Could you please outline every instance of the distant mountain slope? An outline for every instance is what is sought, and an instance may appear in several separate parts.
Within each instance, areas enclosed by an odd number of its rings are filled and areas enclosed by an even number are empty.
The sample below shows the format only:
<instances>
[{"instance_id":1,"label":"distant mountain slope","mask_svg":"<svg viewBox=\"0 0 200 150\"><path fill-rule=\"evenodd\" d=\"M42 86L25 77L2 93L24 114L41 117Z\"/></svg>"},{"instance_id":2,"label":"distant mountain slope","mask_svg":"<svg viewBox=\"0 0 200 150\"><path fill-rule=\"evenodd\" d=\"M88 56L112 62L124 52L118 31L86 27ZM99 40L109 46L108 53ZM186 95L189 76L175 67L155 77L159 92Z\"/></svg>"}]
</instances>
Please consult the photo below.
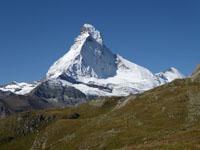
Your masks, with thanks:
<instances>
[{"instance_id":1,"label":"distant mountain slope","mask_svg":"<svg viewBox=\"0 0 200 150\"><path fill-rule=\"evenodd\" d=\"M86 100L88 99L85 94L73 87L68 85L63 85L61 81L57 80L48 80L50 81L45 81L40 84L27 95L35 96L41 98L45 100L49 103L53 105L54 107L61 106L59 107L72 106L88 101Z\"/></svg>"},{"instance_id":2,"label":"distant mountain slope","mask_svg":"<svg viewBox=\"0 0 200 150\"><path fill-rule=\"evenodd\" d=\"M16 94L23 95L27 94L28 93L36 87L37 87L37 86L39 83L40 82L28 83L23 82L19 83L15 81L12 82L5 85L0 86L0 90L3 91L9 91Z\"/></svg>"},{"instance_id":3,"label":"distant mountain slope","mask_svg":"<svg viewBox=\"0 0 200 150\"><path fill-rule=\"evenodd\" d=\"M36 96L26 95L27 96L21 95L17 95L11 92L0 91L0 118L5 117L5 116L20 112L34 110L48 108L53 107L53 105L44 99L40 98Z\"/></svg>"}]
</instances>

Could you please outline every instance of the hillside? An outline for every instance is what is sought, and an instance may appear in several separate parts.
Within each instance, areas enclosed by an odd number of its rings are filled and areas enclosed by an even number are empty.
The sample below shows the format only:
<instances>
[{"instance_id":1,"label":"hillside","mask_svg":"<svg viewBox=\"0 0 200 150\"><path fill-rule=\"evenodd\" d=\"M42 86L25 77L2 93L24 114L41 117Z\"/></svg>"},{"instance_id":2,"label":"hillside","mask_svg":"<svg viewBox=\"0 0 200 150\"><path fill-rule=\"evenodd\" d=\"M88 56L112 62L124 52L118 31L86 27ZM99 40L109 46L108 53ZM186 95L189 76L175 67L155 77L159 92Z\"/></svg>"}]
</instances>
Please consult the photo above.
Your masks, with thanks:
<instances>
[{"instance_id":1,"label":"hillside","mask_svg":"<svg viewBox=\"0 0 200 150\"><path fill-rule=\"evenodd\" d=\"M78 149L158 149L199 149L200 130L200 82L194 81L190 79L179 79L170 83L138 95L134 95L127 97L121 97L103 98L80 105L76 107L60 109L53 109L19 113L0 120L0 150L9 149L9 150L16 149L47 149L51 150Z\"/></svg>"},{"instance_id":2,"label":"hillside","mask_svg":"<svg viewBox=\"0 0 200 150\"><path fill-rule=\"evenodd\" d=\"M54 105L50 103L43 98L38 97L35 95L18 95L8 91L7 92L1 91L0 92L0 118L3 118L7 116L12 114L21 112L25 111L36 110L43 109L47 108L54 107Z\"/></svg>"},{"instance_id":3,"label":"hillside","mask_svg":"<svg viewBox=\"0 0 200 150\"><path fill-rule=\"evenodd\" d=\"M200 81L200 65L197 65L196 69L195 70L192 74L191 78L194 80Z\"/></svg>"}]
</instances>

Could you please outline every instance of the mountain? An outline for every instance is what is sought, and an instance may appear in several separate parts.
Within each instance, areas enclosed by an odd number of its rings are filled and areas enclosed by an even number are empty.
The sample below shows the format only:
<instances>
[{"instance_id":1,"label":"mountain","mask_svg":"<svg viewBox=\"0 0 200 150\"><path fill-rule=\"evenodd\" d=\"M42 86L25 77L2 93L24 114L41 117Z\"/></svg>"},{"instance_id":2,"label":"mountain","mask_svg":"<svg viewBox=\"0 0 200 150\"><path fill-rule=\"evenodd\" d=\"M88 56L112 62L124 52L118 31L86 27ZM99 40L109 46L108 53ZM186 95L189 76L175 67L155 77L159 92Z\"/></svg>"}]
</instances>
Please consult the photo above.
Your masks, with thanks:
<instances>
[{"instance_id":1,"label":"mountain","mask_svg":"<svg viewBox=\"0 0 200 150\"><path fill-rule=\"evenodd\" d=\"M0 150L15 149L25 150L30 149L34 150L47 149L51 150L74 149L155 149L199 149L200 125L200 67L198 66L196 70L190 77L186 78L175 68L171 68L161 73L155 74L143 67L131 62L116 54L113 54L105 45L101 35L93 26L86 24L81 28L81 33L75 41L75 43L67 53L50 67L45 79L31 84L14 82L0 87ZM75 106L77 107L66 107L64 106Z\"/></svg>"},{"instance_id":2,"label":"mountain","mask_svg":"<svg viewBox=\"0 0 200 150\"><path fill-rule=\"evenodd\" d=\"M70 106L82 103L95 98L103 96L126 96L133 94L141 93L161 85L172 81L175 79L184 77L177 69L171 68L166 71L157 74L153 74L150 70L127 60L121 56L112 52L105 44L101 33L89 24L84 24L81 28L80 35L75 39L74 43L66 54L55 62L49 69L44 80L31 83L23 83L14 82L1 86L0 87L0 91L8 92L9 91L17 95L21 95L40 98L49 104L55 106Z\"/></svg>"},{"instance_id":3,"label":"mountain","mask_svg":"<svg viewBox=\"0 0 200 150\"><path fill-rule=\"evenodd\" d=\"M49 80L41 83L28 94L29 95L30 95L33 97L38 97L43 99L47 101L47 102L55 107L61 107L70 106L82 103L87 101L89 97L88 97L83 93L77 89L71 86L67 85L63 85L61 84L63 83L58 80Z\"/></svg>"},{"instance_id":4,"label":"mountain","mask_svg":"<svg viewBox=\"0 0 200 150\"><path fill-rule=\"evenodd\" d=\"M8 91L0 91L0 118L4 118L6 116L17 113L25 111L35 110L47 108L51 108L54 107L53 105L44 99L33 95L18 95Z\"/></svg>"},{"instance_id":5,"label":"mountain","mask_svg":"<svg viewBox=\"0 0 200 150\"><path fill-rule=\"evenodd\" d=\"M6 85L7 89L4 89L4 91L0 90L0 118L3 118L9 115L25 111L36 110L40 109L55 108L59 107L72 106L85 102L90 99L95 97L87 97L85 94L78 90L73 87L65 85L61 85L62 83L58 81L60 80L53 81L55 80L51 80L47 81L44 81L38 84L38 86L34 87L30 92L23 95L21 94L15 94L12 90L12 92L8 90L8 86L13 88L9 88L13 90L18 86L16 85L21 85L23 84L21 83L16 83L16 82ZM27 88L26 85L30 85L32 84L27 84L23 83L25 86L21 86L21 88L19 88L19 91L25 91L25 89L29 89L30 86Z\"/></svg>"},{"instance_id":6,"label":"mountain","mask_svg":"<svg viewBox=\"0 0 200 150\"><path fill-rule=\"evenodd\" d=\"M75 42L67 53L53 64L48 71L46 75L46 80L57 79L64 83L65 85L69 85L74 87L82 92L87 95L110 96L126 96L132 94L139 93L151 89L164 83L168 83L175 79L179 78L183 78L182 74L174 68L172 68L168 71L155 75L150 71L148 69L131 62L127 60L121 56L113 53L108 49L104 43L103 37L99 31L95 29L92 25L88 24L84 24L81 29L81 33L75 40Z\"/></svg>"},{"instance_id":7,"label":"mountain","mask_svg":"<svg viewBox=\"0 0 200 150\"><path fill-rule=\"evenodd\" d=\"M164 84L172 81L176 79L179 79L184 78L184 75L177 70L176 68L172 67L167 70L163 72L157 73L156 75L159 79L162 85L163 84Z\"/></svg>"},{"instance_id":8,"label":"mountain","mask_svg":"<svg viewBox=\"0 0 200 150\"><path fill-rule=\"evenodd\" d=\"M168 84L163 85L139 94L126 97L111 97L101 98L97 100L93 100L75 107L69 107L61 109L55 109L35 111L19 113L0 120L0 150L17 149L23 150L32 149L41 150L43 149L55 150L71 149L69 150L86 149L96 150L109 149L125 149L130 150L134 149L139 150L144 149L153 150L157 149L161 150L172 149L176 150L189 149L187 150L199 149L200 125L200 83L190 79L178 79Z\"/></svg>"}]
</instances>

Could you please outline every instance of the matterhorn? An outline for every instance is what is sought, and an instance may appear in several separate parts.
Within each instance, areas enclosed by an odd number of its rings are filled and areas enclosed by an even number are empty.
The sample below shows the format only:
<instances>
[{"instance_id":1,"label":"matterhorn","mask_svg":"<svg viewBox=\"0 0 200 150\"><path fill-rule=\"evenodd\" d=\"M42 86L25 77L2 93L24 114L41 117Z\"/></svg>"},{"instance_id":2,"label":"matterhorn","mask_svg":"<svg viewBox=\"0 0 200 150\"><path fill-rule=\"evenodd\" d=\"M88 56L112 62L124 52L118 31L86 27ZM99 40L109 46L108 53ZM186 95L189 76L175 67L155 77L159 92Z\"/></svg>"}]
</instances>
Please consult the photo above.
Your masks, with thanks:
<instances>
[{"instance_id":1,"label":"matterhorn","mask_svg":"<svg viewBox=\"0 0 200 150\"><path fill-rule=\"evenodd\" d=\"M100 32L93 26L89 24L84 24L81 28L80 35L76 38L74 43L69 50L64 56L59 59L51 66L46 75L46 80L60 80L64 85L68 85L72 86L81 91L87 95L110 96L123 96L131 94L139 93L153 88L160 85L171 81L177 78L183 78L182 74L177 70L175 68L171 69L167 72L159 73L154 75L152 72L145 68L129 61L117 54L114 54L105 44L102 36ZM167 75L171 78L169 80Z\"/></svg>"},{"instance_id":2,"label":"matterhorn","mask_svg":"<svg viewBox=\"0 0 200 150\"><path fill-rule=\"evenodd\" d=\"M185 78L176 68L172 67L166 71L155 74L146 68L129 61L118 54L115 54L106 46L101 33L92 25L88 24L85 24L81 27L80 34L75 40L74 43L64 56L59 59L51 66L46 75L44 79L33 83L34 84L26 83L21 83L13 82L4 86L0 86L0 90L5 91L9 91L21 95L32 93L36 93L39 97L43 96L51 99L52 100L57 101L58 95L64 99L69 99L69 94L73 94L72 99L78 95L82 100L84 97L97 96L126 96L132 94L137 94L172 81L178 78ZM65 96L62 95L63 91L67 95ZM52 95L53 92L56 95Z\"/></svg>"}]
</instances>

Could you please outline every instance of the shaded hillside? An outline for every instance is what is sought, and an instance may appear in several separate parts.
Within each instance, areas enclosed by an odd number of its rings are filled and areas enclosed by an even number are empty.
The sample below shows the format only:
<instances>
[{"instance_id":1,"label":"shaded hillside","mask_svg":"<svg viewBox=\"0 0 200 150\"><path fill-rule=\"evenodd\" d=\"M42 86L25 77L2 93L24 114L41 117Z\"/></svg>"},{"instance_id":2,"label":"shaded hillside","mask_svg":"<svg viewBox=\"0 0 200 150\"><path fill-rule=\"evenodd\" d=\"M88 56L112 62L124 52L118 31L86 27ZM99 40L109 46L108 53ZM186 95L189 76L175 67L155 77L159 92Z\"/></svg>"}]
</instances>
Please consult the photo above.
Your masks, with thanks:
<instances>
[{"instance_id":1,"label":"shaded hillside","mask_svg":"<svg viewBox=\"0 0 200 150\"><path fill-rule=\"evenodd\" d=\"M154 89L137 96L130 96L126 98L122 98L118 97L114 98L106 98L99 100L89 102L73 108L43 110L31 112L26 112L8 117L0 120L0 133L1 137L0 142L0 149L48 149L52 150L56 149L60 150L69 149L138 149L196 149L200 148L200 121L200 83L186 79L184 80L177 80L171 83Z\"/></svg>"},{"instance_id":2,"label":"shaded hillside","mask_svg":"<svg viewBox=\"0 0 200 150\"><path fill-rule=\"evenodd\" d=\"M0 117L2 118L11 114L26 111L50 108L60 107L71 106L85 102L89 99L91 99L91 97L86 97L86 95L81 92L73 87L67 86L63 86L58 83L57 84L53 83L53 86L49 81L45 81L40 84L33 90L29 93L25 95L18 95L8 91L7 92L3 91L0 90Z\"/></svg>"},{"instance_id":3,"label":"shaded hillside","mask_svg":"<svg viewBox=\"0 0 200 150\"><path fill-rule=\"evenodd\" d=\"M46 100L33 95L17 95L13 93L9 92L6 92L0 91L0 118L19 112L34 110L48 108L52 107L53 105L47 102Z\"/></svg>"},{"instance_id":4,"label":"shaded hillside","mask_svg":"<svg viewBox=\"0 0 200 150\"><path fill-rule=\"evenodd\" d=\"M56 107L57 106L62 107L69 106L73 106L84 102L88 99L85 94L75 88L71 86L66 86L68 85L63 86L61 82L51 81L45 81L40 84L34 89L28 95L39 97L45 100L49 103Z\"/></svg>"}]
</instances>

